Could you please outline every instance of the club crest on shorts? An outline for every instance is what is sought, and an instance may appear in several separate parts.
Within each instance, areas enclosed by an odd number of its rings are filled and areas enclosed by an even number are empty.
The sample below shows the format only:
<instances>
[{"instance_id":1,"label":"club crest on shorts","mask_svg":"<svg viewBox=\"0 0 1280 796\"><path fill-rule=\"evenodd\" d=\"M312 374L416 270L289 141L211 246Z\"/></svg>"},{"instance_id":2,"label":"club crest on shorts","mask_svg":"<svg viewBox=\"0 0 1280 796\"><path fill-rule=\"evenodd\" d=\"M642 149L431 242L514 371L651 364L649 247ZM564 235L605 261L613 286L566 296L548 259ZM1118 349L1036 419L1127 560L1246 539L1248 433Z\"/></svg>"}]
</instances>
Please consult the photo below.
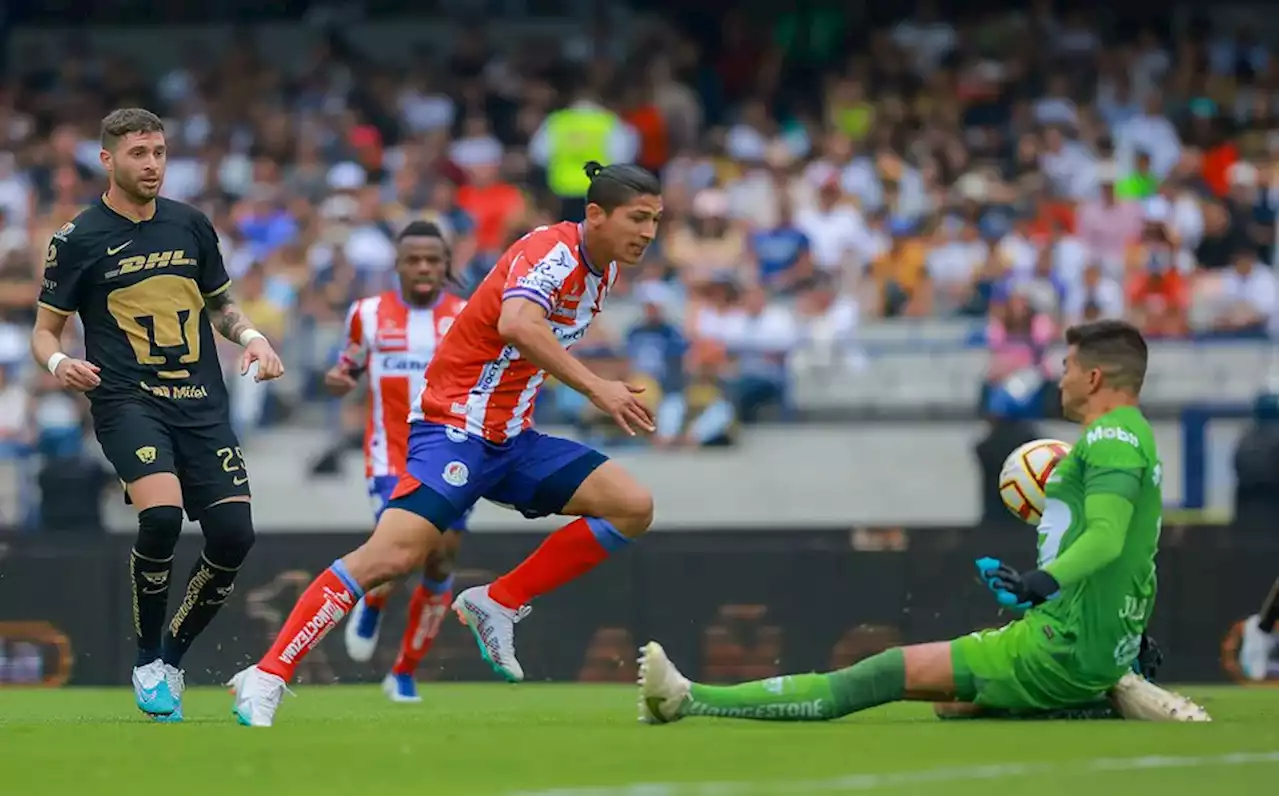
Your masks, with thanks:
<instances>
[{"instance_id":1,"label":"club crest on shorts","mask_svg":"<svg viewBox=\"0 0 1280 796\"><path fill-rule=\"evenodd\" d=\"M146 464L151 464L155 462L157 457L157 449L153 446L144 446L136 449L135 454L141 463Z\"/></svg>"},{"instance_id":2,"label":"club crest on shorts","mask_svg":"<svg viewBox=\"0 0 1280 796\"><path fill-rule=\"evenodd\" d=\"M460 487L465 485L469 479L469 469L463 462L455 460L450 462L445 466L442 476L445 482L454 487Z\"/></svg>"}]
</instances>

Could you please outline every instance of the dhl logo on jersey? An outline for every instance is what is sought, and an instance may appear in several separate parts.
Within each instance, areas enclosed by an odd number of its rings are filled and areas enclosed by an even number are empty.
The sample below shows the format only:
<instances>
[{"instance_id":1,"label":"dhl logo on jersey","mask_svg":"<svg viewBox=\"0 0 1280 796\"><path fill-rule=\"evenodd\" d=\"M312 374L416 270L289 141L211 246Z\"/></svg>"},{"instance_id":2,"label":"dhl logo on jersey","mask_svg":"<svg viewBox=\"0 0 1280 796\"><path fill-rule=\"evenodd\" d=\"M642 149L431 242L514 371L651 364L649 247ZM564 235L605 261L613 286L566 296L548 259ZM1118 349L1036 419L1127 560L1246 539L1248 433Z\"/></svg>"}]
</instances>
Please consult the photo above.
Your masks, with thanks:
<instances>
[{"instance_id":1,"label":"dhl logo on jersey","mask_svg":"<svg viewBox=\"0 0 1280 796\"><path fill-rule=\"evenodd\" d=\"M155 252L145 255L136 255L119 259L116 269L106 274L108 278L125 275L145 270L175 266L197 265L196 258L185 257L185 251L180 249Z\"/></svg>"}]
</instances>

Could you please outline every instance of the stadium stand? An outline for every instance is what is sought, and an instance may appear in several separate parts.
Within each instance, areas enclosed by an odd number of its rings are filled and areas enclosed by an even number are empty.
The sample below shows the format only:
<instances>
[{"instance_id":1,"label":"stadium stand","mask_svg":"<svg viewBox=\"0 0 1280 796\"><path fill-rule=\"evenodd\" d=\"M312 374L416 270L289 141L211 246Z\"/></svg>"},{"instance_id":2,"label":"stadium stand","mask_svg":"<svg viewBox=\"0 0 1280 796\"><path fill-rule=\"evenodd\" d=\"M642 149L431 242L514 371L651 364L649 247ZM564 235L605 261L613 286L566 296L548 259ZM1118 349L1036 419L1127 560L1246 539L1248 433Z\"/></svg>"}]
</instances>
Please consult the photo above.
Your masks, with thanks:
<instances>
[{"instance_id":1,"label":"stadium stand","mask_svg":"<svg viewBox=\"0 0 1280 796\"><path fill-rule=\"evenodd\" d=\"M1080 318L1129 317L1156 338L1146 396L1154 416L1176 423L1187 405L1204 408L1196 418L1239 417L1259 395L1274 391L1276 348L1277 103L1275 47L1238 31L1247 17L1222 8L1210 22L1193 11L1155 25L1085 3L1059 14L1051 3L932 4L857 11L835 2L779 8L757 21L721 2L694 10L588 1L489 3L503 21L477 23L443 0L430 18L398 16L400 3L281 3L267 13L253 3L166 3L158 26L59 28L56 4L20 4L4 30L8 68L0 96L0 451L8 473L0 523L38 525L37 478L51 462L93 459L93 444L80 445L83 408L49 388L23 349L48 236L101 190L95 124L111 107L139 103L162 112L172 141L166 195L199 205L214 219L243 306L280 345L291 374L271 387L236 380L235 414L250 453L296 471L297 489L339 471L344 442L331 429L359 430L358 412L324 398L318 382L334 356L348 302L388 283L392 237L411 218L435 219L451 232L462 290L475 285L514 236L581 208L561 174L580 166L556 129L602 121L601 152L659 170L668 193L662 234L642 272L627 280L583 356L618 363L670 395L682 395L694 363L737 407L727 438L745 451L753 434L787 435L755 424L807 424L805 433L885 422L968 421L990 413L1053 418L1059 330ZM539 420L595 434L592 415L552 385ZM103 22L129 3L93 4Z\"/></svg>"}]
</instances>

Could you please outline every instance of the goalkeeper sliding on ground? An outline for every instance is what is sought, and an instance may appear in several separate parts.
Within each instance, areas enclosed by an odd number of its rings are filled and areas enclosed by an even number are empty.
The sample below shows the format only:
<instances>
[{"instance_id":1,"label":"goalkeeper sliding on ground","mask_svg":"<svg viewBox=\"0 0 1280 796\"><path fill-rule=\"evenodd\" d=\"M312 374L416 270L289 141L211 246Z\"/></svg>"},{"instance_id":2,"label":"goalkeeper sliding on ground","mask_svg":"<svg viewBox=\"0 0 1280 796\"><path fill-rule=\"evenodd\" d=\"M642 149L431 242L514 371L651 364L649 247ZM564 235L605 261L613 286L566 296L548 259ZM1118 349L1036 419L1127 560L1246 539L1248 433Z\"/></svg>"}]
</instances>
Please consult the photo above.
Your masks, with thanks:
<instances>
[{"instance_id":1,"label":"goalkeeper sliding on ground","mask_svg":"<svg viewBox=\"0 0 1280 796\"><path fill-rule=\"evenodd\" d=\"M1082 436L1048 479L1045 510L1039 528L1037 568L1021 573L994 559L978 559L978 573L1003 607L1025 611L1024 616L998 629L973 633L955 640L890 649L833 673L793 675L730 686L693 684L677 672L660 645L652 642L640 650L641 720L658 724L698 716L790 721L826 721L901 699L937 702L940 716L1042 715L1091 708L1108 700L1124 718L1194 721L1209 720L1203 709L1133 673L1156 594L1155 557L1162 515L1161 469L1151 428L1136 404L1147 366L1147 345L1136 328L1122 322L1103 321L1070 328L1061 389L1064 415L1083 424Z\"/></svg>"}]
</instances>

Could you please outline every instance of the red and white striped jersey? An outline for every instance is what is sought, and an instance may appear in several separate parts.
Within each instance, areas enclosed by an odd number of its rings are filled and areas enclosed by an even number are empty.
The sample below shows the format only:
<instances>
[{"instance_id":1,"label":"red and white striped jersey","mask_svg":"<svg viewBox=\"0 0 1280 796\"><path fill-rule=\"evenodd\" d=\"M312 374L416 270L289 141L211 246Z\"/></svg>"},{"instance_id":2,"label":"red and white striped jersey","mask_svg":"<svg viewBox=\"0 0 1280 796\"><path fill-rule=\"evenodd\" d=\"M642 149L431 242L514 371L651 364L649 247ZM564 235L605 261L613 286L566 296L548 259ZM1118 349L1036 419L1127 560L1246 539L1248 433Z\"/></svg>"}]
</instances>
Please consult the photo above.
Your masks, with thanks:
<instances>
[{"instance_id":1,"label":"red and white striped jersey","mask_svg":"<svg viewBox=\"0 0 1280 796\"><path fill-rule=\"evenodd\" d=\"M567 351L582 338L593 318L601 311L606 296L618 275L616 262L600 267L590 263L582 245L582 225L565 222L535 229L512 245L476 290L455 323L455 332L444 341L427 369L425 389L412 417L446 425L495 443L514 437L532 424L534 401L547 374L526 360L498 334L498 322L504 300L515 297L528 299L544 307L552 331Z\"/></svg>"},{"instance_id":2,"label":"red and white striped jersey","mask_svg":"<svg viewBox=\"0 0 1280 796\"><path fill-rule=\"evenodd\" d=\"M466 301L442 292L432 307L416 308L403 301L397 289L355 301L347 315L347 355L357 366L368 370L369 391L364 447L367 477L401 475L407 455L408 424L411 399L420 393L425 371Z\"/></svg>"}]
</instances>

